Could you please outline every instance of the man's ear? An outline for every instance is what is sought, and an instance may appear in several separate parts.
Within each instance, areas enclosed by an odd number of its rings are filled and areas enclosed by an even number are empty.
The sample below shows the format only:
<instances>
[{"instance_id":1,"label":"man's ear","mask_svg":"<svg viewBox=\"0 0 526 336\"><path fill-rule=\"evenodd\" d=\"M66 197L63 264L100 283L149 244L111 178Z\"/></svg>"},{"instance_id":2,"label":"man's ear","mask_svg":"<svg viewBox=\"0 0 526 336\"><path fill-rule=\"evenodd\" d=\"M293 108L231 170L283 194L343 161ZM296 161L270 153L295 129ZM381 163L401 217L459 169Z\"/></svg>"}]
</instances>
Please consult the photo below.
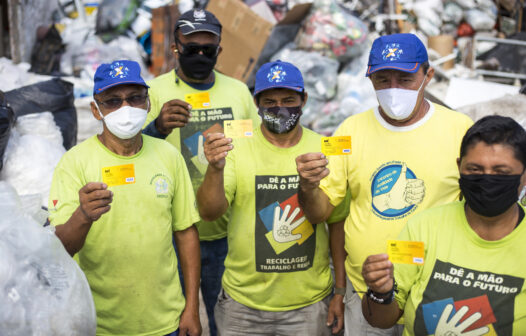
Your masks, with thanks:
<instances>
[{"instance_id":1,"label":"man's ear","mask_svg":"<svg viewBox=\"0 0 526 336\"><path fill-rule=\"evenodd\" d=\"M304 98L302 102L301 108L303 108L305 106L308 99L308 94L305 90L304 93Z\"/></svg>"},{"instance_id":2,"label":"man's ear","mask_svg":"<svg viewBox=\"0 0 526 336\"><path fill-rule=\"evenodd\" d=\"M457 166L460 174L460 158L457 158L456 163L457 161Z\"/></svg>"},{"instance_id":3,"label":"man's ear","mask_svg":"<svg viewBox=\"0 0 526 336\"><path fill-rule=\"evenodd\" d=\"M102 118L99 113L99 110L98 110L96 105L94 101L93 100L90 104L91 111L94 118L98 120L102 120Z\"/></svg>"},{"instance_id":4,"label":"man's ear","mask_svg":"<svg viewBox=\"0 0 526 336\"><path fill-rule=\"evenodd\" d=\"M426 84L424 85L427 85L431 80L434 76L435 71L433 67L430 67L428 70L427 74L426 75Z\"/></svg>"}]
</instances>

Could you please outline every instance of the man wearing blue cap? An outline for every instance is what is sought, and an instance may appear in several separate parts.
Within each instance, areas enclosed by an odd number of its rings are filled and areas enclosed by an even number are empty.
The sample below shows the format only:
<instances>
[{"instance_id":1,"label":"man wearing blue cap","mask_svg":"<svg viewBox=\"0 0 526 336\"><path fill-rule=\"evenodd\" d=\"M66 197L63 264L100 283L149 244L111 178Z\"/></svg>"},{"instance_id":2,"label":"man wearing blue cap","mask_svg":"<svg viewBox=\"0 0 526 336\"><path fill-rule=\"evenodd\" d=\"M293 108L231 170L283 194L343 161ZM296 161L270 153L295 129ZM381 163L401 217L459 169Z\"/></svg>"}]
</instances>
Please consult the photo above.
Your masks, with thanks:
<instances>
[{"instance_id":1,"label":"man wearing blue cap","mask_svg":"<svg viewBox=\"0 0 526 336\"><path fill-rule=\"evenodd\" d=\"M55 169L49 200L50 221L56 228L56 233L66 249L78 262L91 287L97 314L97 335L180 335L200 335L201 331L198 312L198 289L200 266L198 232L193 224L199 220L190 178L182 155L166 142L140 134L149 109L148 87L140 75L140 67L136 62L123 60L100 65L94 76L94 100L91 104L93 116L103 122L103 132L88 139L67 152ZM184 277L188 285L183 297L177 270L177 261L172 244L173 235L178 246Z\"/></svg>"},{"instance_id":2,"label":"man wearing blue cap","mask_svg":"<svg viewBox=\"0 0 526 336\"><path fill-rule=\"evenodd\" d=\"M220 44L222 27L220 23L212 13L201 9L193 9L182 14L175 25L175 42L172 46L177 64L175 69L148 82L150 88L149 92L152 105L144 132L152 136L163 138L180 150L187 164L194 190L201 184L208 163L203 153L203 140L209 132L222 132L223 120L248 119L258 120L256 110L250 92L244 83L213 70L221 50ZM209 321L211 336L216 336L213 311L221 285L221 279L224 269L224 261L227 251L226 229L228 213L213 222L199 221L196 225L199 232L202 263L201 289Z\"/></svg>"},{"instance_id":3,"label":"man wearing blue cap","mask_svg":"<svg viewBox=\"0 0 526 336\"><path fill-rule=\"evenodd\" d=\"M345 268L347 276L345 316L345 335L397 335L401 328L395 327L385 330L372 328L362 316L360 295L364 297L364 304L378 304L392 299L392 293L369 293L361 275L362 265L368 255L387 252L387 240L396 238L409 217L427 208L452 201L458 198L458 170L455 162L462 137L473 122L466 116L424 99L424 89L433 76L434 70L429 66L426 48L414 34L395 34L380 37L374 41L370 54L366 75L371 79L380 107L347 118L336 131L334 135L350 135L352 139L352 154L348 156L334 156L329 159L318 153L311 153L297 157L297 165L300 176L299 202L304 206L306 217L313 222L324 220L343 199L349 189L351 194L350 210L343 229L337 236L341 237L340 249L346 252ZM372 297L386 299L373 301ZM335 259L335 267L341 264Z\"/></svg>"},{"instance_id":4,"label":"man wearing blue cap","mask_svg":"<svg viewBox=\"0 0 526 336\"><path fill-rule=\"evenodd\" d=\"M254 98L262 123L254 129L252 137L231 139L220 133L208 134L204 146L205 155L209 163L204 180L197 193L198 206L202 219L215 220L231 206L231 218L227 226L228 250L222 282L223 288L216 303L215 314L219 334L223 336L252 334L256 335L329 335L331 330L326 325L330 297L332 290L332 280L328 255L328 236L324 224L311 223L305 218L297 198L299 178L293 158L304 153L320 150L321 142L319 135L301 126L299 120L307 98L301 73L293 64L277 61L262 65L256 75ZM338 222L347 215L334 211L341 218L330 218Z\"/></svg>"}]
</instances>

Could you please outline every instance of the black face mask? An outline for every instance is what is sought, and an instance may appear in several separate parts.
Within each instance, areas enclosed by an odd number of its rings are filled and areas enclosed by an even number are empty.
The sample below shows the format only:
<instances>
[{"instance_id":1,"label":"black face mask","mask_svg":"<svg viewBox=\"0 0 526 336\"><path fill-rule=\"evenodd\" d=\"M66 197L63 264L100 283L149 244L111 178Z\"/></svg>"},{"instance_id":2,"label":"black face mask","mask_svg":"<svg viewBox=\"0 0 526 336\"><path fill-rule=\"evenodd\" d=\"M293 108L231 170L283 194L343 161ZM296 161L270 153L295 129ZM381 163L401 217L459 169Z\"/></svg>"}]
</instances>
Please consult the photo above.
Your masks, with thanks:
<instances>
[{"instance_id":1,"label":"black face mask","mask_svg":"<svg viewBox=\"0 0 526 336\"><path fill-rule=\"evenodd\" d=\"M262 122L267 129L272 132L277 134L281 134L290 132L297 124L302 113L301 106L291 107L277 107L264 108L260 107L258 110L258 114L262 117Z\"/></svg>"},{"instance_id":2,"label":"black face mask","mask_svg":"<svg viewBox=\"0 0 526 336\"><path fill-rule=\"evenodd\" d=\"M217 60L217 56L213 57L208 57L204 55L199 54L185 55L181 53L179 55L179 62L181 69L185 76L191 79L199 80L203 80L209 77L215 65Z\"/></svg>"},{"instance_id":3,"label":"black face mask","mask_svg":"<svg viewBox=\"0 0 526 336\"><path fill-rule=\"evenodd\" d=\"M518 199L518 189L520 185L520 181L521 175L499 175L477 174L466 175L460 174L459 185L469 207L478 214L487 217L494 217L503 213L511 207Z\"/></svg>"}]
</instances>

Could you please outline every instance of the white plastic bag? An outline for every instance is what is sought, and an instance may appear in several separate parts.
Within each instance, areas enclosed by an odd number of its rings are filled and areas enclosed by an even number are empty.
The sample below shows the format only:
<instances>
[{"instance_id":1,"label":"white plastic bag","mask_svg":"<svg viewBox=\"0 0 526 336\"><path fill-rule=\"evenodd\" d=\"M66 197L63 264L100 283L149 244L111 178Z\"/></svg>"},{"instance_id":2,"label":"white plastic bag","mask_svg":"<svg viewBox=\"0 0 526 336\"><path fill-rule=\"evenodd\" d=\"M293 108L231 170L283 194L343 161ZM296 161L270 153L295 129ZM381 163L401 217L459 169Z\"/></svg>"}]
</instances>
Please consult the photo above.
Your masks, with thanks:
<instances>
[{"instance_id":1,"label":"white plastic bag","mask_svg":"<svg viewBox=\"0 0 526 336\"><path fill-rule=\"evenodd\" d=\"M6 182L0 180L0 252L0 335L5 336L84 336L95 335L96 323L95 309L89 286L83 272L65 250L62 244L52 230L43 227L21 211L19 199L14 189Z\"/></svg>"},{"instance_id":2,"label":"white plastic bag","mask_svg":"<svg viewBox=\"0 0 526 336\"><path fill-rule=\"evenodd\" d=\"M9 182L16 190L19 195L30 195L39 194L41 198L41 205L48 206L48 196L54 169L60 159L65 152L62 142L62 137L60 131L54 122L51 113L47 112L30 114L18 118L14 128L11 133L4 157L5 163L0 175L0 179Z\"/></svg>"},{"instance_id":3,"label":"white plastic bag","mask_svg":"<svg viewBox=\"0 0 526 336\"><path fill-rule=\"evenodd\" d=\"M322 100L331 99L336 94L336 81L334 80L337 76L337 71L340 63L334 59L327 57L315 52L309 52L301 50L290 50L291 46L287 45L280 51L271 58L271 61L279 60L289 62L295 65L301 72L303 76L305 88L310 97Z\"/></svg>"}]
</instances>

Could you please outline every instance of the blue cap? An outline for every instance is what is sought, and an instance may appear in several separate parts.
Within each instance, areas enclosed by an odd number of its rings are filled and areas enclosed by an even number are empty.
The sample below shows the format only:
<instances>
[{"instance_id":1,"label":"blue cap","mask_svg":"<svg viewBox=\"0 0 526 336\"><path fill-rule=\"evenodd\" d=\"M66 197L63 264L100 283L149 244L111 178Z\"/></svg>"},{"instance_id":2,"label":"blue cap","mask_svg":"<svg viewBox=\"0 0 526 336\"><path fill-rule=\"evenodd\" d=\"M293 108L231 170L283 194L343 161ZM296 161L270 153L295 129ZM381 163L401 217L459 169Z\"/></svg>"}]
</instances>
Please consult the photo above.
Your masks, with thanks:
<instances>
[{"instance_id":1,"label":"blue cap","mask_svg":"<svg viewBox=\"0 0 526 336\"><path fill-rule=\"evenodd\" d=\"M416 35L406 33L404 34L395 34L378 37L373 43L371 48L366 76L368 76L377 71L382 70L389 69L412 73L416 73L422 63L428 61L428 55L424 45Z\"/></svg>"},{"instance_id":2,"label":"blue cap","mask_svg":"<svg viewBox=\"0 0 526 336\"><path fill-rule=\"evenodd\" d=\"M128 60L119 60L108 64L102 63L97 69L94 76L94 88L93 95L98 94L114 86L126 84L136 84L148 87L140 74L141 70L140 66L137 62Z\"/></svg>"},{"instance_id":3,"label":"blue cap","mask_svg":"<svg viewBox=\"0 0 526 336\"><path fill-rule=\"evenodd\" d=\"M262 65L256 74L254 96L265 90L277 88L285 88L300 92L304 92L304 83L302 75L300 71L297 67L290 63L277 60L277 61L266 63Z\"/></svg>"}]
</instances>

